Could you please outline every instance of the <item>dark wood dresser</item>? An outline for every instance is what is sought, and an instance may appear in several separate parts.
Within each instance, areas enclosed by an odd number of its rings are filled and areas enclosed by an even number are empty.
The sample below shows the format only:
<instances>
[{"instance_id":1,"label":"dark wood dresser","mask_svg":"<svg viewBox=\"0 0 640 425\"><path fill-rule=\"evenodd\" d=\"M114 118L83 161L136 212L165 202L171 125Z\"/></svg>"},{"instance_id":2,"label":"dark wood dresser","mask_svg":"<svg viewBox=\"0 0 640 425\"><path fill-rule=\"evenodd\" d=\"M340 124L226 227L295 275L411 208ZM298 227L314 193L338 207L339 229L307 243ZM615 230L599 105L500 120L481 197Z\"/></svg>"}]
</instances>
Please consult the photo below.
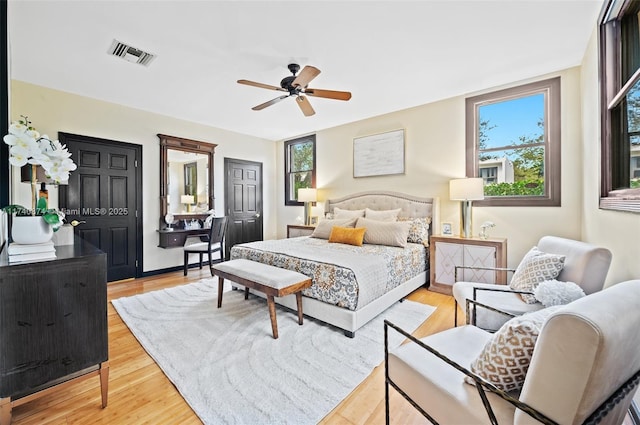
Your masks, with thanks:
<instances>
[{"instance_id":1,"label":"dark wood dresser","mask_svg":"<svg viewBox=\"0 0 640 425\"><path fill-rule=\"evenodd\" d=\"M108 354L106 274L107 255L93 246L80 240L73 245L56 246L56 258L52 260L23 263L9 263L5 247L0 254L0 423L4 425L11 422L11 408L45 394L60 389L83 379L99 375L103 408L107 402L108 370Z\"/></svg>"}]
</instances>

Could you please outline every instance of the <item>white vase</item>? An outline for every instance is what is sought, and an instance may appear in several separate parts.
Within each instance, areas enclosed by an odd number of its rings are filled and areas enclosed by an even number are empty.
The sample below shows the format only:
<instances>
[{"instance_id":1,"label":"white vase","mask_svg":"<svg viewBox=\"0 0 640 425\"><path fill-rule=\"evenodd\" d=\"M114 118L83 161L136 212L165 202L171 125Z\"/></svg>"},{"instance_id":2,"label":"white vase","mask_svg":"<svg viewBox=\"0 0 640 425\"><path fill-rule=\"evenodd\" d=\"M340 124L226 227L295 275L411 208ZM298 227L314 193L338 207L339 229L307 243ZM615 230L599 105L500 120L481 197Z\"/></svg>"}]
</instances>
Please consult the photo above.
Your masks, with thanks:
<instances>
[{"instance_id":1,"label":"white vase","mask_svg":"<svg viewBox=\"0 0 640 425\"><path fill-rule=\"evenodd\" d=\"M44 243L50 241L53 235L53 228L47 223L46 223L42 216L13 216L11 234L14 242L22 244L31 244Z\"/></svg>"}]
</instances>

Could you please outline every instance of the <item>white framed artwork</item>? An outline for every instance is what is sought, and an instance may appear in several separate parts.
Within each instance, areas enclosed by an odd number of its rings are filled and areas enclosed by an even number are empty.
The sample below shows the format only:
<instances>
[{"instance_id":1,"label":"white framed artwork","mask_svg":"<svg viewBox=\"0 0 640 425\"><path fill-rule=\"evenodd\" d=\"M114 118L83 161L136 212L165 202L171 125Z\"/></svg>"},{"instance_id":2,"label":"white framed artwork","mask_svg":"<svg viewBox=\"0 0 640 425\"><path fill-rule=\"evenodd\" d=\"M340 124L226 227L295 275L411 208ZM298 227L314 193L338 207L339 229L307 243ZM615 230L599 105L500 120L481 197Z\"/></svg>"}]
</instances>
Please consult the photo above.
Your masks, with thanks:
<instances>
[{"instance_id":1,"label":"white framed artwork","mask_svg":"<svg viewBox=\"0 0 640 425\"><path fill-rule=\"evenodd\" d=\"M400 129L383 133L355 138L353 140L353 174L354 178L386 175L401 174L405 174L404 147L404 129Z\"/></svg>"}]
</instances>

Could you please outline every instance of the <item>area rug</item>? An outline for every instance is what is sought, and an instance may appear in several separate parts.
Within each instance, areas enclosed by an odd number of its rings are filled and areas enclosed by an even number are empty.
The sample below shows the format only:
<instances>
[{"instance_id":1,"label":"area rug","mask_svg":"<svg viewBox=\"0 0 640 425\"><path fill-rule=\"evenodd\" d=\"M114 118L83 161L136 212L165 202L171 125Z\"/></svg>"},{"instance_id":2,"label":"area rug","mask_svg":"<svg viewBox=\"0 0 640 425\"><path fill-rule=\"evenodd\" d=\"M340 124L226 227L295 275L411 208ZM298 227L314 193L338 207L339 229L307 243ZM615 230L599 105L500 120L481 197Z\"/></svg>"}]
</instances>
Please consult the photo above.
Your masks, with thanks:
<instances>
[{"instance_id":1,"label":"area rug","mask_svg":"<svg viewBox=\"0 0 640 425\"><path fill-rule=\"evenodd\" d=\"M336 406L384 360L383 319L387 319L412 332L434 311L434 307L410 301L397 303L357 331L354 338L347 338L340 330L305 316L303 326L298 326L295 312L281 308L277 309L279 339L273 339L266 300L252 295L245 301L243 291L224 292L222 309L217 309L217 279L211 278L187 285L114 300L113 305L128 327L205 424L316 424ZM403 340L396 333L390 333L390 342L397 347Z\"/></svg>"}]
</instances>

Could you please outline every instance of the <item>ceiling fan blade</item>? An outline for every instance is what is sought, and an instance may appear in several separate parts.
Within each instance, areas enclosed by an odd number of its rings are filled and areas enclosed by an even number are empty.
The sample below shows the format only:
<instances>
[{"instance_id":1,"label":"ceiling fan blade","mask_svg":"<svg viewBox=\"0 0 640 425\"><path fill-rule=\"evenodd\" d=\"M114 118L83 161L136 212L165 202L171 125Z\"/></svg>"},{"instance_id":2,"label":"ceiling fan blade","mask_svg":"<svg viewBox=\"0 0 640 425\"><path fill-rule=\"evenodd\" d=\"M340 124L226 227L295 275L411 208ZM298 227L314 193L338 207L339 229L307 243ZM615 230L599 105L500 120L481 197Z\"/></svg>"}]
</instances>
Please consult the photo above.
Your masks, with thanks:
<instances>
[{"instance_id":1,"label":"ceiling fan blade","mask_svg":"<svg viewBox=\"0 0 640 425\"><path fill-rule=\"evenodd\" d=\"M302 111L305 116L311 116L315 114L315 112L308 100L307 97L303 96L298 96L296 99L298 105Z\"/></svg>"},{"instance_id":2,"label":"ceiling fan blade","mask_svg":"<svg viewBox=\"0 0 640 425\"><path fill-rule=\"evenodd\" d=\"M276 103L290 96L288 95L284 95L271 100L262 104L256 106L251 109L257 111L258 111L263 109Z\"/></svg>"},{"instance_id":3,"label":"ceiling fan blade","mask_svg":"<svg viewBox=\"0 0 640 425\"><path fill-rule=\"evenodd\" d=\"M320 74L320 70L312 66L305 66L300 73L291 84L294 86L306 87L310 81Z\"/></svg>"},{"instance_id":4,"label":"ceiling fan blade","mask_svg":"<svg viewBox=\"0 0 640 425\"><path fill-rule=\"evenodd\" d=\"M263 88L273 90L284 91L288 91L284 89L283 88L266 84L251 81L242 79L236 81L240 84L242 84L256 87Z\"/></svg>"},{"instance_id":5,"label":"ceiling fan blade","mask_svg":"<svg viewBox=\"0 0 640 425\"><path fill-rule=\"evenodd\" d=\"M325 98L340 100L346 101L351 98L351 92L338 91L319 89L313 89L309 88L304 91L306 95Z\"/></svg>"}]
</instances>

